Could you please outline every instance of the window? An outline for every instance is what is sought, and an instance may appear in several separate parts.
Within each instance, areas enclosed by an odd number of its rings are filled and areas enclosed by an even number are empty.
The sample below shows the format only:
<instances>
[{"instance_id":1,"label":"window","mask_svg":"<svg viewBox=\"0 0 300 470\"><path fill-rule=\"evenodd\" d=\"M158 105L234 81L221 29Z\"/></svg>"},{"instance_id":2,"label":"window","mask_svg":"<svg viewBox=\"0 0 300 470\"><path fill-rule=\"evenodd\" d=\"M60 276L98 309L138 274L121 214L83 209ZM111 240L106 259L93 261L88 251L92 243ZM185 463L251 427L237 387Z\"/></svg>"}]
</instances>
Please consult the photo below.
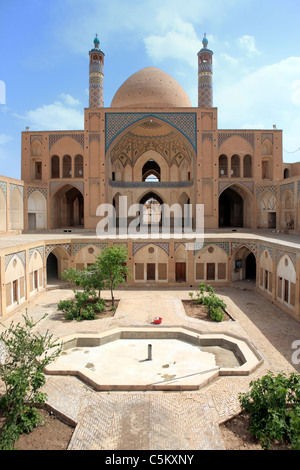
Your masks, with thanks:
<instances>
[{"instance_id":1,"label":"window","mask_svg":"<svg viewBox=\"0 0 300 470\"><path fill-rule=\"evenodd\" d=\"M59 157L55 155L51 159L51 178L58 178L60 177L59 164Z\"/></svg>"},{"instance_id":2,"label":"window","mask_svg":"<svg viewBox=\"0 0 300 470\"><path fill-rule=\"evenodd\" d=\"M240 177L240 157L237 155L233 155L231 159L231 176L234 177Z\"/></svg>"},{"instance_id":3,"label":"window","mask_svg":"<svg viewBox=\"0 0 300 470\"><path fill-rule=\"evenodd\" d=\"M252 177L252 159L251 155L245 155L244 158L244 176L245 178L249 178Z\"/></svg>"},{"instance_id":4,"label":"window","mask_svg":"<svg viewBox=\"0 0 300 470\"><path fill-rule=\"evenodd\" d=\"M63 158L63 178L70 178L71 176L72 171L71 170L71 157L69 155L65 155Z\"/></svg>"},{"instance_id":5,"label":"window","mask_svg":"<svg viewBox=\"0 0 300 470\"><path fill-rule=\"evenodd\" d=\"M42 163L40 162L35 162L35 179L42 179Z\"/></svg>"},{"instance_id":6,"label":"window","mask_svg":"<svg viewBox=\"0 0 300 470\"><path fill-rule=\"evenodd\" d=\"M228 160L226 155L221 155L219 158L219 177L227 177L228 175Z\"/></svg>"},{"instance_id":7,"label":"window","mask_svg":"<svg viewBox=\"0 0 300 470\"><path fill-rule=\"evenodd\" d=\"M82 178L83 176L83 157L80 155L76 155L75 160L75 178Z\"/></svg>"}]
</instances>

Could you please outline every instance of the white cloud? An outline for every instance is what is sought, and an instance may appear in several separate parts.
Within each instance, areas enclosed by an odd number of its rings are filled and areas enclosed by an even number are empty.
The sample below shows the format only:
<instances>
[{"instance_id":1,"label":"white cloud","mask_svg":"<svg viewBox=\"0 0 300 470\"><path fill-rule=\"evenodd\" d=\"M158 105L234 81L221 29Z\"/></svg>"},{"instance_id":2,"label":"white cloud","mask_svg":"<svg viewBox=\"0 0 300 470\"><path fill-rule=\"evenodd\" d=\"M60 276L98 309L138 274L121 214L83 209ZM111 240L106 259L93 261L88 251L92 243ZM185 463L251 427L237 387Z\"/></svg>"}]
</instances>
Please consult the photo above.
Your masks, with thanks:
<instances>
[{"instance_id":1,"label":"white cloud","mask_svg":"<svg viewBox=\"0 0 300 470\"><path fill-rule=\"evenodd\" d=\"M300 57L290 57L278 63L260 68L256 71L249 74L235 83L222 85L219 89L215 89L215 94L214 103L219 109L219 121L220 127L233 128L254 128L271 129L274 124L283 131L285 145L287 150L299 148L300 144L299 130L300 124L299 108L300 100Z\"/></svg>"},{"instance_id":2,"label":"white cloud","mask_svg":"<svg viewBox=\"0 0 300 470\"><path fill-rule=\"evenodd\" d=\"M262 53L256 47L255 43L255 39L253 36L245 35L244 36L238 39L238 44L241 49L246 51L247 55L250 56L256 55Z\"/></svg>"},{"instance_id":3,"label":"white cloud","mask_svg":"<svg viewBox=\"0 0 300 470\"><path fill-rule=\"evenodd\" d=\"M71 95L62 93L62 94L59 95L60 99L61 97L62 99L66 105L72 106L76 106L81 105L80 101L72 97Z\"/></svg>"},{"instance_id":4,"label":"white cloud","mask_svg":"<svg viewBox=\"0 0 300 470\"><path fill-rule=\"evenodd\" d=\"M55 101L53 104L45 105L34 110L31 110L27 112L22 116L16 114L15 116L22 120L33 130L78 130L83 129L84 123L84 119L83 112L80 110L74 109L80 102L69 95L61 94L62 101Z\"/></svg>"},{"instance_id":5,"label":"white cloud","mask_svg":"<svg viewBox=\"0 0 300 470\"><path fill-rule=\"evenodd\" d=\"M162 62L168 59L174 59L186 62L193 67L197 66L196 54L201 47L201 42L197 36L191 24L186 23L181 25L181 27L167 32L164 36L152 35L148 36L144 40L148 56L155 62Z\"/></svg>"}]
</instances>

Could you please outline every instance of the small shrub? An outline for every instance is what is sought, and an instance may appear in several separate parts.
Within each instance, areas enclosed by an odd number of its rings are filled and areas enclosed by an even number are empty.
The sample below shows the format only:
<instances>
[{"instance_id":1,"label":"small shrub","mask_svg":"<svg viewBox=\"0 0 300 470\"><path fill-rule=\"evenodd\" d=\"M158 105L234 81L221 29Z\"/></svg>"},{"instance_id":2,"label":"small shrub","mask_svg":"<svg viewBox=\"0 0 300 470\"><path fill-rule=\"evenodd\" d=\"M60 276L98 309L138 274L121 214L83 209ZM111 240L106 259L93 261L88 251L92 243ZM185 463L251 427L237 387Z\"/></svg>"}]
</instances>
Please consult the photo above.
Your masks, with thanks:
<instances>
[{"instance_id":1,"label":"small shrub","mask_svg":"<svg viewBox=\"0 0 300 470\"><path fill-rule=\"evenodd\" d=\"M210 311L210 316L212 320L218 322L222 322L224 318L224 313L221 309L217 307L213 307Z\"/></svg>"},{"instance_id":2,"label":"small shrub","mask_svg":"<svg viewBox=\"0 0 300 470\"><path fill-rule=\"evenodd\" d=\"M0 407L4 410L4 414L6 419L0 438L0 450L8 450L14 448L14 444L21 434L31 432L39 423L41 419L36 407L44 405L47 395L40 390L46 381L44 372L44 368L54 360L60 353L61 349L61 345L52 340L52 336L47 333L43 336L38 333L33 333L33 328L38 324L28 318L26 313L23 317L25 321L24 325L11 323L10 327L6 329L0 336L0 379L4 383L5 391L0 401Z\"/></svg>"},{"instance_id":3,"label":"small shrub","mask_svg":"<svg viewBox=\"0 0 300 470\"><path fill-rule=\"evenodd\" d=\"M300 419L299 415L300 407L300 375L293 373L288 377L283 373L276 376L271 372L256 381L250 383L251 391L239 395L241 407L250 414L251 422L250 431L253 436L258 439L264 449L269 449L274 440L279 441L287 440L291 445L293 449L299 450L300 446Z\"/></svg>"}]
</instances>

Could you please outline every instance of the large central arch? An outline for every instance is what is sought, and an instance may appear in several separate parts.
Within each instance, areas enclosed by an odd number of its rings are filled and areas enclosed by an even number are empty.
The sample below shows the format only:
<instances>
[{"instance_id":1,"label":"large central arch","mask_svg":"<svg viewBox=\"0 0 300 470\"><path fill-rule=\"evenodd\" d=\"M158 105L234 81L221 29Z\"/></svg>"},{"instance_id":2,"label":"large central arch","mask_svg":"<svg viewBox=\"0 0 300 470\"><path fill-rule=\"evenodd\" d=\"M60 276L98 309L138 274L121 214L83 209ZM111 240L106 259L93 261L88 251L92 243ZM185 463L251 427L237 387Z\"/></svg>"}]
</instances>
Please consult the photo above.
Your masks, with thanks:
<instances>
[{"instance_id":1,"label":"large central arch","mask_svg":"<svg viewBox=\"0 0 300 470\"><path fill-rule=\"evenodd\" d=\"M219 228L228 228L232 227L241 228L245 227L249 228L253 227L253 196L247 189L237 184L233 184L222 192L219 197Z\"/></svg>"},{"instance_id":2,"label":"large central arch","mask_svg":"<svg viewBox=\"0 0 300 470\"><path fill-rule=\"evenodd\" d=\"M51 202L51 227L52 229L73 227L82 228L84 227L84 199L82 194L79 189L69 184L66 184L59 188L52 197Z\"/></svg>"}]
</instances>

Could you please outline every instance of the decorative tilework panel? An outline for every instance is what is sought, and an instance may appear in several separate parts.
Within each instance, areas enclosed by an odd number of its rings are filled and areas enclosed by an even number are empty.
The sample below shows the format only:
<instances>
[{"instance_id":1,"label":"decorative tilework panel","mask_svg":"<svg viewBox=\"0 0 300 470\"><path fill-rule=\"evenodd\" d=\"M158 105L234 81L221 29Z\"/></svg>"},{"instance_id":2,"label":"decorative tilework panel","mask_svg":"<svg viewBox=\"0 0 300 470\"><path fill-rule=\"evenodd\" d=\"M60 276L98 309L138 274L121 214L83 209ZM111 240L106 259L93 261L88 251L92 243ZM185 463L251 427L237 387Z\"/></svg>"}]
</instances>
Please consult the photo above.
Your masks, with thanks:
<instances>
[{"instance_id":1,"label":"decorative tilework panel","mask_svg":"<svg viewBox=\"0 0 300 470\"><path fill-rule=\"evenodd\" d=\"M29 261L30 261L35 251L38 251L40 254L43 260L44 260L45 251L44 246L38 246L40 247L31 248L29 251Z\"/></svg>"},{"instance_id":2,"label":"decorative tilework panel","mask_svg":"<svg viewBox=\"0 0 300 470\"><path fill-rule=\"evenodd\" d=\"M82 249L87 246L93 246L97 247L101 250L102 250L108 246L108 243L73 243L73 254L74 256Z\"/></svg>"},{"instance_id":3,"label":"decorative tilework panel","mask_svg":"<svg viewBox=\"0 0 300 470\"><path fill-rule=\"evenodd\" d=\"M95 140L99 143L100 143L100 134L98 133L92 133L90 134L89 135L89 143L90 143Z\"/></svg>"},{"instance_id":4,"label":"decorative tilework panel","mask_svg":"<svg viewBox=\"0 0 300 470\"><path fill-rule=\"evenodd\" d=\"M277 250L276 257L276 261L277 265L280 259L283 255L287 255L291 260L293 264L295 269L296 269L296 253L293 253L281 250Z\"/></svg>"},{"instance_id":5,"label":"decorative tilework panel","mask_svg":"<svg viewBox=\"0 0 300 470\"><path fill-rule=\"evenodd\" d=\"M275 195L276 198L277 196L277 186L273 185L275 186L267 186L257 187L256 190L256 198L258 199L262 193L263 194L265 191L269 191Z\"/></svg>"},{"instance_id":6,"label":"decorative tilework panel","mask_svg":"<svg viewBox=\"0 0 300 470\"><path fill-rule=\"evenodd\" d=\"M219 247L220 248L228 255L229 255L229 242L204 242L203 244L201 243L199 244L195 243L194 246L194 256L203 248L210 245L214 245Z\"/></svg>"},{"instance_id":7,"label":"decorative tilework panel","mask_svg":"<svg viewBox=\"0 0 300 470\"><path fill-rule=\"evenodd\" d=\"M47 245L45 248L45 253L46 259L50 253L57 247L63 247L67 251L70 256L71 254L71 245L69 244L55 244L51 245Z\"/></svg>"},{"instance_id":8,"label":"decorative tilework panel","mask_svg":"<svg viewBox=\"0 0 300 470\"><path fill-rule=\"evenodd\" d=\"M257 256L257 244L255 243L248 243L232 242L231 245L231 256L235 250L236 251L239 248L246 247L251 251L252 251L256 258Z\"/></svg>"},{"instance_id":9,"label":"decorative tilework panel","mask_svg":"<svg viewBox=\"0 0 300 470\"><path fill-rule=\"evenodd\" d=\"M41 142L42 144L43 139L42 135L31 135L30 138L30 143L31 143L35 140L37 140Z\"/></svg>"},{"instance_id":10,"label":"decorative tilework panel","mask_svg":"<svg viewBox=\"0 0 300 470\"><path fill-rule=\"evenodd\" d=\"M10 197L16 187L19 190L23 199L24 196L24 187L20 185L12 184L8 185L10 186Z\"/></svg>"},{"instance_id":11,"label":"decorative tilework panel","mask_svg":"<svg viewBox=\"0 0 300 470\"><path fill-rule=\"evenodd\" d=\"M265 245L261 245L260 243L259 248L259 253L258 257L260 258L262 253L266 249L270 255L270 256L273 260L273 257L274 251L272 247Z\"/></svg>"},{"instance_id":12,"label":"decorative tilework panel","mask_svg":"<svg viewBox=\"0 0 300 470\"><path fill-rule=\"evenodd\" d=\"M21 251L19 252L18 252L6 255L5 258L5 271L6 271L9 264L13 257L16 256L20 259L24 267L25 267L25 251Z\"/></svg>"},{"instance_id":13,"label":"decorative tilework panel","mask_svg":"<svg viewBox=\"0 0 300 470\"><path fill-rule=\"evenodd\" d=\"M212 143L213 141L213 134L211 133L202 133L202 142L203 142L207 139L209 139Z\"/></svg>"},{"instance_id":14,"label":"decorative tilework panel","mask_svg":"<svg viewBox=\"0 0 300 470\"><path fill-rule=\"evenodd\" d=\"M293 182L290 183L287 183L280 186L280 196L281 198L283 194L286 189L289 188L294 196L295 192L295 183Z\"/></svg>"},{"instance_id":15,"label":"decorative tilework panel","mask_svg":"<svg viewBox=\"0 0 300 470\"><path fill-rule=\"evenodd\" d=\"M144 118L149 117L157 118L171 125L181 132L188 140L192 145L195 151L197 147L196 128L196 113L106 113L106 151L113 141L120 133L133 124Z\"/></svg>"},{"instance_id":16,"label":"decorative tilework panel","mask_svg":"<svg viewBox=\"0 0 300 470\"><path fill-rule=\"evenodd\" d=\"M218 148L220 148L223 143L231 137L236 136L243 138L245 140L251 145L252 149L254 149L254 133L244 133L240 132L242 133L219 133L218 136Z\"/></svg>"},{"instance_id":17,"label":"decorative tilework panel","mask_svg":"<svg viewBox=\"0 0 300 470\"><path fill-rule=\"evenodd\" d=\"M0 181L0 187L3 191L5 196L6 199L7 197L7 183L2 181Z\"/></svg>"},{"instance_id":18,"label":"decorative tilework panel","mask_svg":"<svg viewBox=\"0 0 300 470\"><path fill-rule=\"evenodd\" d=\"M75 140L84 148L84 134L50 134L49 137L49 150L51 150L52 146L58 141L62 138L67 137L69 137Z\"/></svg>"},{"instance_id":19,"label":"decorative tilework panel","mask_svg":"<svg viewBox=\"0 0 300 470\"><path fill-rule=\"evenodd\" d=\"M30 186L28 186L27 189L27 196L28 198L36 191L40 192L45 198L46 200L47 198L47 192L48 194L47 188L42 188Z\"/></svg>"},{"instance_id":20,"label":"decorative tilework panel","mask_svg":"<svg viewBox=\"0 0 300 470\"><path fill-rule=\"evenodd\" d=\"M169 256L169 243L167 242L156 243L142 242L134 242L133 245L133 256L141 249L146 246L151 244L159 247Z\"/></svg>"}]
</instances>

